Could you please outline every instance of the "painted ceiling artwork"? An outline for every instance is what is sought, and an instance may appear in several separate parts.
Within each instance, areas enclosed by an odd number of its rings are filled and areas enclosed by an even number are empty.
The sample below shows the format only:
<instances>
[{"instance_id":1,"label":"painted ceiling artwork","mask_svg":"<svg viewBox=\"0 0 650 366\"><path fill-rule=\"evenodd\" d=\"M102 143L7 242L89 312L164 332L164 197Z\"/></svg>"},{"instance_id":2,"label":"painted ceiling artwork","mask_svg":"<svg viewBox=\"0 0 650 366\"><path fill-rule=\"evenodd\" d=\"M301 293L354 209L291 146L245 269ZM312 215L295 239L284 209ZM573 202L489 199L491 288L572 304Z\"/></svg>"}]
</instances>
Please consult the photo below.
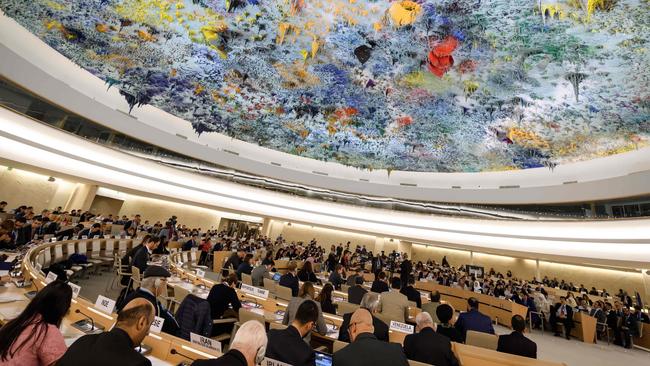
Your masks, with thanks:
<instances>
[{"instance_id":1,"label":"painted ceiling artwork","mask_svg":"<svg viewBox=\"0 0 650 366\"><path fill-rule=\"evenodd\" d=\"M220 133L261 146L301 156L367 169L445 172L478 172L548 167L620 153L647 146L650 136L650 0L139 0L0 0L0 9L65 56L120 91L132 108L149 104L191 122L197 133Z\"/></svg>"}]
</instances>

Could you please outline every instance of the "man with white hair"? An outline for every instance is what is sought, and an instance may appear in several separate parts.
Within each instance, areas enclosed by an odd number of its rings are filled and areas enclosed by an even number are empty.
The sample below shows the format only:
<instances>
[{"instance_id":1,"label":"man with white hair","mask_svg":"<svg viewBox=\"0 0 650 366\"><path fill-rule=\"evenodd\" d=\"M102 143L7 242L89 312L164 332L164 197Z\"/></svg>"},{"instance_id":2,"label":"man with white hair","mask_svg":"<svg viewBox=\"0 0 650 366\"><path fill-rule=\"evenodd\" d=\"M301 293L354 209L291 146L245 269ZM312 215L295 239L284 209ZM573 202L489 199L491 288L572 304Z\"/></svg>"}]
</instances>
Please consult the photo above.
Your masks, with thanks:
<instances>
[{"instance_id":1,"label":"man with white hair","mask_svg":"<svg viewBox=\"0 0 650 366\"><path fill-rule=\"evenodd\" d=\"M388 342L389 336L388 338L389 331L388 325L374 315L379 312L378 311L380 300L380 294L373 292L368 292L363 297L361 301L360 308L366 309L371 313L374 330L374 334L378 340ZM353 313L343 314L343 321L340 328L338 340L345 342L350 342L348 330L352 314Z\"/></svg>"},{"instance_id":2,"label":"man with white hair","mask_svg":"<svg viewBox=\"0 0 650 366\"><path fill-rule=\"evenodd\" d=\"M230 346L229 351L217 359L201 360L196 360L191 366L255 366L260 364L265 356L268 340L265 328L263 324L255 320L251 320L244 323L238 330Z\"/></svg>"},{"instance_id":3,"label":"man with white hair","mask_svg":"<svg viewBox=\"0 0 650 366\"><path fill-rule=\"evenodd\" d=\"M436 332L434 323L430 315L426 312L421 312L416 317L416 334L411 334L406 336L404 342L404 352L408 359L438 366L457 366L458 362L451 349L451 341L445 336Z\"/></svg>"}]
</instances>

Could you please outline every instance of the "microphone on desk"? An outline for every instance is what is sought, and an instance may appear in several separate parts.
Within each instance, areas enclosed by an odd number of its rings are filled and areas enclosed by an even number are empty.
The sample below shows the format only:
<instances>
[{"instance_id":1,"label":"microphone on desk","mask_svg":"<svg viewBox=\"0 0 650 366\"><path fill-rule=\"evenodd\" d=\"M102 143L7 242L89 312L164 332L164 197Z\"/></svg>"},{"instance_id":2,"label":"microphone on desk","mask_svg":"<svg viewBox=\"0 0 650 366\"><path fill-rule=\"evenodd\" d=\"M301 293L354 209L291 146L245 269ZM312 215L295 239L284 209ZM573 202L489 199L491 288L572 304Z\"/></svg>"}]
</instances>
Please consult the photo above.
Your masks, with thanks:
<instances>
[{"instance_id":1,"label":"microphone on desk","mask_svg":"<svg viewBox=\"0 0 650 366\"><path fill-rule=\"evenodd\" d=\"M176 349L172 348L170 351L171 354L175 355L177 354L181 356L191 360L194 361L195 359L186 355L183 354L177 351Z\"/></svg>"},{"instance_id":2,"label":"microphone on desk","mask_svg":"<svg viewBox=\"0 0 650 366\"><path fill-rule=\"evenodd\" d=\"M83 315L86 319L90 320L91 324L91 331L94 331L95 329L94 321L93 318L84 313L78 309L76 309L75 312L76 313Z\"/></svg>"}]
</instances>

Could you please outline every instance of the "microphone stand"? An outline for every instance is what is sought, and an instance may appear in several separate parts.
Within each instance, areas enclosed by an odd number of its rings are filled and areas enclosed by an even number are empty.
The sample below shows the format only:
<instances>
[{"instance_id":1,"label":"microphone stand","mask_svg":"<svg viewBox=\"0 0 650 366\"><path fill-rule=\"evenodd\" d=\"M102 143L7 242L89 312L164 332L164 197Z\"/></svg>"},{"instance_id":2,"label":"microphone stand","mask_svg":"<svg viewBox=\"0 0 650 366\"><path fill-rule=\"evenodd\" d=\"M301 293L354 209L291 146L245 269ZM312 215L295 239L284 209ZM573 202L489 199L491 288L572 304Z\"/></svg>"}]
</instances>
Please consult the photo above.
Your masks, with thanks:
<instances>
[{"instance_id":1,"label":"microphone stand","mask_svg":"<svg viewBox=\"0 0 650 366\"><path fill-rule=\"evenodd\" d=\"M91 324L91 332L95 330L94 319L81 311L78 309L76 309L75 312L76 313L83 315L86 319L90 320Z\"/></svg>"}]
</instances>

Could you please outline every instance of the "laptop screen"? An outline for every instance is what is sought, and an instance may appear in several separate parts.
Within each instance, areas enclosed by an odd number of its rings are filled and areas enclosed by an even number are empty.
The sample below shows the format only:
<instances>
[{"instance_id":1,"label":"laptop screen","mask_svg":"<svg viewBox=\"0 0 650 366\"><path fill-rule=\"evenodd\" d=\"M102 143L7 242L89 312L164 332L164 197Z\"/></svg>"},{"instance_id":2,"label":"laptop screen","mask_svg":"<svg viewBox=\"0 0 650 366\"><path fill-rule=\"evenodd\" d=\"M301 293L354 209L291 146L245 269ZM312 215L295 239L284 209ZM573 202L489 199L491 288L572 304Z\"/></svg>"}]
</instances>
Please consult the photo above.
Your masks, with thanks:
<instances>
[{"instance_id":1,"label":"laptop screen","mask_svg":"<svg viewBox=\"0 0 650 366\"><path fill-rule=\"evenodd\" d=\"M276 282L280 280L281 276L281 274L279 273L275 273L273 276L273 281L277 281Z\"/></svg>"},{"instance_id":2,"label":"laptop screen","mask_svg":"<svg viewBox=\"0 0 650 366\"><path fill-rule=\"evenodd\" d=\"M332 355L325 353L316 351L315 354L316 354L315 365L318 366L332 366Z\"/></svg>"}]
</instances>

